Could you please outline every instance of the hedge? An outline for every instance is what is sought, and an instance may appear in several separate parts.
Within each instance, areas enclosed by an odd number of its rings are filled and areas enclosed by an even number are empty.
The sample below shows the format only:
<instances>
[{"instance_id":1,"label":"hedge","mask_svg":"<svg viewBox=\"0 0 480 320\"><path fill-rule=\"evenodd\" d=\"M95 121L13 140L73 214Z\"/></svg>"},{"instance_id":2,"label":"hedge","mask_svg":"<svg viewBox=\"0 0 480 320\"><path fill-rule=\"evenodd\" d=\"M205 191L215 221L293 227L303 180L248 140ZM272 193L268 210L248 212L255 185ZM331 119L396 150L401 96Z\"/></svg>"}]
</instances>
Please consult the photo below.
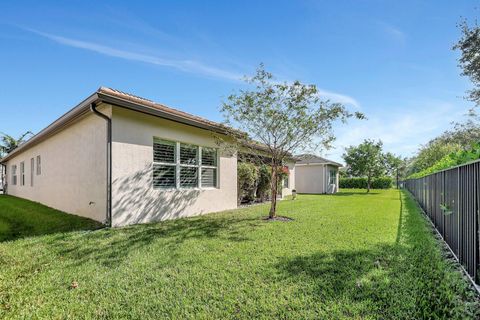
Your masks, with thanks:
<instances>
[{"instance_id":1,"label":"hedge","mask_svg":"<svg viewBox=\"0 0 480 320\"><path fill-rule=\"evenodd\" d=\"M350 188L367 189L367 178L363 177L354 177L352 178L340 178L339 183L339 188ZM381 177L372 179L371 184L371 189L387 189L392 187L393 183L393 179L390 177Z\"/></svg>"}]
</instances>

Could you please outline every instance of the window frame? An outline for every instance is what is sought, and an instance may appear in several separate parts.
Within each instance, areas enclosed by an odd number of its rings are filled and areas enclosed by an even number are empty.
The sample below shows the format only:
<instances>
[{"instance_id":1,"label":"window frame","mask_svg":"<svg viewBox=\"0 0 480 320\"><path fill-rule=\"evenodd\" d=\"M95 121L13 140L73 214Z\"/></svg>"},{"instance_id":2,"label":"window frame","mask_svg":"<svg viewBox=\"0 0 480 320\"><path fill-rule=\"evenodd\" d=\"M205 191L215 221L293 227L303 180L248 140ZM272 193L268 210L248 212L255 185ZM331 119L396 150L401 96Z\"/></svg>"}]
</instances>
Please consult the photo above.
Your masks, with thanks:
<instances>
[{"instance_id":1,"label":"window frame","mask_svg":"<svg viewBox=\"0 0 480 320\"><path fill-rule=\"evenodd\" d=\"M11 166L12 178L12 185L17 185L18 176L17 175L17 166L16 164Z\"/></svg>"},{"instance_id":2,"label":"window frame","mask_svg":"<svg viewBox=\"0 0 480 320\"><path fill-rule=\"evenodd\" d=\"M35 159L33 156L30 160L30 186L33 187L34 185L35 166Z\"/></svg>"},{"instance_id":3,"label":"window frame","mask_svg":"<svg viewBox=\"0 0 480 320\"><path fill-rule=\"evenodd\" d=\"M36 157L36 175L41 175L41 157L42 156L38 155Z\"/></svg>"},{"instance_id":4,"label":"window frame","mask_svg":"<svg viewBox=\"0 0 480 320\"><path fill-rule=\"evenodd\" d=\"M20 163L20 186L25 186L25 162L23 161L21 162Z\"/></svg>"},{"instance_id":5,"label":"window frame","mask_svg":"<svg viewBox=\"0 0 480 320\"><path fill-rule=\"evenodd\" d=\"M336 186L337 182L337 170L333 169L329 169L329 185L331 184L335 184Z\"/></svg>"},{"instance_id":6,"label":"window frame","mask_svg":"<svg viewBox=\"0 0 480 320\"><path fill-rule=\"evenodd\" d=\"M170 144L174 144L174 163L156 161L153 158L152 165L152 172L154 165L160 165L175 166L175 186L163 187L153 185L153 171L152 174L152 186L154 189L165 190L196 190L201 189L205 190L212 189L219 189L219 155L218 148L212 147L208 147L186 142L174 141L157 137L153 137L152 151L154 146L153 145L156 141ZM181 186L181 168L196 168L196 177L197 181L195 186ZM181 145L192 146L196 148L196 159L195 164L181 163ZM202 186L202 169L215 169L215 175L214 186ZM212 149L215 151L215 166L207 165L202 165L202 154L203 148Z\"/></svg>"}]
</instances>

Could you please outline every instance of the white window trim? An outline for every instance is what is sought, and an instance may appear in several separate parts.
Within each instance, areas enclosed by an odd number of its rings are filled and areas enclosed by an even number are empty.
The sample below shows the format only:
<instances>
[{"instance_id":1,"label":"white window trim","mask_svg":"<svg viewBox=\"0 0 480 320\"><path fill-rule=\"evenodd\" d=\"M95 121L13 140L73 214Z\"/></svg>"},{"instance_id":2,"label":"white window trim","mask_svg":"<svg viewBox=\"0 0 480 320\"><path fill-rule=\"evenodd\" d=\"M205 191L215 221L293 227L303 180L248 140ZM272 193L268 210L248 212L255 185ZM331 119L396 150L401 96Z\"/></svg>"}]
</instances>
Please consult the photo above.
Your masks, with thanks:
<instances>
[{"instance_id":1,"label":"white window trim","mask_svg":"<svg viewBox=\"0 0 480 320\"><path fill-rule=\"evenodd\" d=\"M12 175L11 173L12 179L12 185L17 185L18 183L17 166L18 165L12 165L11 167Z\"/></svg>"},{"instance_id":2,"label":"white window trim","mask_svg":"<svg viewBox=\"0 0 480 320\"><path fill-rule=\"evenodd\" d=\"M38 155L36 157L36 175L41 175L41 157L42 156Z\"/></svg>"},{"instance_id":3,"label":"white window trim","mask_svg":"<svg viewBox=\"0 0 480 320\"><path fill-rule=\"evenodd\" d=\"M25 186L25 163L23 160L20 164L20 186Z\"/></svg>"},{"instance_id":4,"label":"white window trim","mask_svg":"<svg viewBox=\"0 0 480 320\"><path fill-rule=\"evenodd\" d=\"M210 147L202 146L191 143L170 140L162 138L157 137L153 137L153 143L155 140L168 142L175 143L175 163L158 162L154 161L151 163L154 164L172 166L176 166L175 173L175 187L168 187L164 188L160 187L153 187L153 181L152 183L152 187L157 190L211 190L220 189L219 182L219 149L214 147ZM180 171L181 167L192 167L197 168L197 187L180 187ZM181 164L180 155L180 146L181 144L194 146L198 148L197 157L197 165ZM201 182L202 168L216 169L215 186L213 187L202 187ZM204 147L214 149L216 150L216 160L217 166L212 166L202 165L202 151ZM153 164L152 169L153 171ZM153 150L153 144L152 147Z\"/></svg>"}]
</instances>

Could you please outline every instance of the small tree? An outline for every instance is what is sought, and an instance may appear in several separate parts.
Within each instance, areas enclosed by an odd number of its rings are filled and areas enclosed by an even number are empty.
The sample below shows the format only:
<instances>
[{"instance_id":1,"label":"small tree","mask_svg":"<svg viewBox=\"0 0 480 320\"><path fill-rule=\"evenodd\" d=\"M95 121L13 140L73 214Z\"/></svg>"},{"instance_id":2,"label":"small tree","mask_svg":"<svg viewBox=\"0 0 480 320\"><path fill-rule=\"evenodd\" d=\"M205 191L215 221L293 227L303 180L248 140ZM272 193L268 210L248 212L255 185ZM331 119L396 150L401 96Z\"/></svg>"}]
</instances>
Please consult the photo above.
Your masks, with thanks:
<instances>
[{"instance_id":1,"label":"small tree","mask_svg":"<svg viewBox=\"0 0 480 320\"><path fill-rule=\"evenodd\" d=\"M385 167L387 175L392 176L390 177L395 177L397 189L399 186L399 179L404 177L405 176L406 166L406 159L389 152L385 153L384 155Z\"/></svg>"},{"instance_id":2,"label":"small tree","mask_svg":"<svg viewBox=\"0 0 480 320\"><path fill-rule=\"evenodd\" d=\"M260 65L254 77L246 80L253 88L230 95L222 107L222 112L228 125L227 134L238 148L247 150L249 154L258 156L259 159L269 158L272 178L270 182L271 196L270 218L276 218L277 191L279 182L279 170L290 155L296 151L321 146L328 147L334 139L332 131L332 124L337 120L345 121L350 117L364 118L361 113L350 114L343 105L322 99L315 85L306 85L296 81L292 83L281 83L274 81L273 76ZM313 142L316 137L316 143Z\"/></svg>"},{"instance_id":3,"label":"small tree","mask_svg":"<svg viewBox=\"0 0 480 320\"><path fill-rule=\"evenodd\" d=\"M14 137L4 133L0 133L1 134L0 143L0 158L9 153L19 146L21 144L26 141L27 136L32 135L34 134L28 130L27 132L23 133L18 139L14 138Z\"/></svg>"},{"instance_id":4,"label":"small tree","mask_svg":"<svg viewBox=\"0 0 480 320\"><path fill-rule=\"evenodd\" d=\"M383 143L380 141L376 142L372 140L364 140L364 142L357 146L349 146L343 156L348 168L349 174L360 177L363 176L367 178L367 193L370 192L372 179L379 177L385 172L385 164L382 152Z\"/></svg>"},{"instance_id":5,"label":"small tree","mask_svg":"<svg viewBox=\"0 0 480 320\"><path fill-rule=\"evenodd\" d=\"M476 22L470 27L465 19L459 25L462 32L462 36L458 42L453 48L460 51L461 55L459 59L459 67L462 68L462 75L469 77L475 87L468 92L468 99L474 102L477 106L480 105L480 54L479 56L480 48L480 27Z\"/></svg>"}]
</instances>

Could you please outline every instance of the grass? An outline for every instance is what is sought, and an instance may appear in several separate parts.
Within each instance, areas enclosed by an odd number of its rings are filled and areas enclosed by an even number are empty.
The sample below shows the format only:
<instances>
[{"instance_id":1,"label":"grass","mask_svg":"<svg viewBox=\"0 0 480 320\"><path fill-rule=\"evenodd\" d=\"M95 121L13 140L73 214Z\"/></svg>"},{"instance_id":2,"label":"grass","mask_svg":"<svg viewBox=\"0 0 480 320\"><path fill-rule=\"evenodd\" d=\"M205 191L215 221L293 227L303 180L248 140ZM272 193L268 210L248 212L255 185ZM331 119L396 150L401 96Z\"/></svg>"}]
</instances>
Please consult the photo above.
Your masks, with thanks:
<instances>
[{"instance_id":1,"label":"grass","mask_svg":"<svg viewBox=\"0 0 480 320\"><path fill-rule=\"evenodd\" d=\"M83 218L65 213L28 200L6 195L0 195L0 241L14 240L25 237L43 235L53 233L64 232L77 230L100 228L101 224L92 220Z\"/></svg>"},{"instance_id":2,"label":"grass","mask_svg":"<svg viewBox=\"0 0 480 320\"><path fill-rule=\"evenodd\" d=\"M368 195L357 190L347 190L337 195L301 195L294 201L279 202L279 214L295 218L293 222L267 222L259 219L267 214L269 208L264 205L194 218L110 230L78 231L45 235L0 243L0 318L141 319L155 318L196 319L278 319L336 319L343 318L366 319L474 319L479 316L477 299L451 261L446 259L430 228L410 196L395 190L375 190ZM71 288L72 281L78 283L78 288Z\"/></svg>"}]
</instances>

